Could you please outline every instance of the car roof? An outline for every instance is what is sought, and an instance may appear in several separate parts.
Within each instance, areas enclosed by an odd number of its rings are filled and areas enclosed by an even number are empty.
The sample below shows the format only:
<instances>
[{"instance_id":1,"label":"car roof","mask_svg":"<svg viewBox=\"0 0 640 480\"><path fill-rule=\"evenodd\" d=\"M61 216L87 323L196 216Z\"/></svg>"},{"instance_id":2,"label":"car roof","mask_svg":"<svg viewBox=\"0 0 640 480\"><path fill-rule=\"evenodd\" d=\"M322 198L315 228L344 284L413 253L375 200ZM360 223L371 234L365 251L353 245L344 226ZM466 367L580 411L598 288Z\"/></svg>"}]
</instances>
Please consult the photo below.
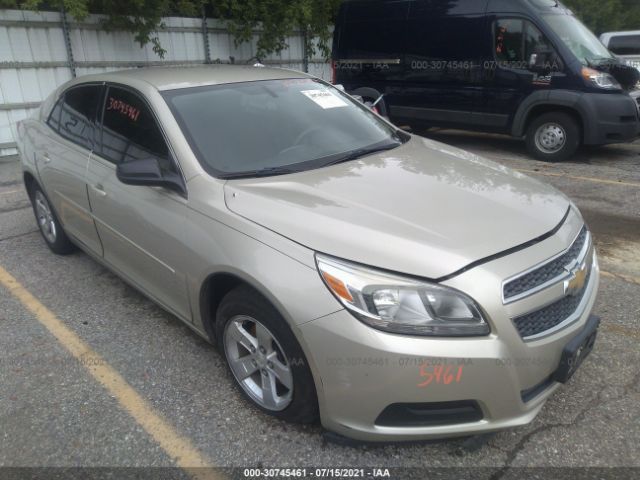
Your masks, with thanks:
<instances>
[{"instance_id":1,"label":"car roof","mask_svg":"<svg viewBox=\"0 0 640 480\"><path fill-rule=\"evenodd\" d=\"M78 79L81 83L98 81L119 82L126 84L143 81L160 91L209 85L223 84L254 81L299 78L311 78L311 76L298 71L287 69L245 65L232 65L212 64L214 65L194 66L151 67L126 70L83 76Z\"/></svg>"},{"instance_id":2,"label":"car roof","mask_svg":"<svg viewBox=\"0 0 640 480\"><path fill-rule=\"evenodd\" d=\"M602 34L603 38L605 36L611 37L609 36L634 36L640 34L640 30L635 30L633 31L621 31L607 32Z\"/></svg>"}]
</instances>

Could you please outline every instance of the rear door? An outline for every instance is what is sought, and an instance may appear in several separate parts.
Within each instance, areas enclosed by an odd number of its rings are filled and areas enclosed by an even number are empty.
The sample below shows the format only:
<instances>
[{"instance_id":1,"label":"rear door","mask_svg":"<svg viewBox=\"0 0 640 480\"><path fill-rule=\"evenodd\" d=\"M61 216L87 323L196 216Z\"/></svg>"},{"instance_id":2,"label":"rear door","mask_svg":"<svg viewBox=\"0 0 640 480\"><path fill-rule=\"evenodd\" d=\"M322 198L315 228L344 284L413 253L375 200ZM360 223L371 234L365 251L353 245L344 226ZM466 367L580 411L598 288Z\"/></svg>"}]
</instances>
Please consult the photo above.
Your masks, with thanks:
<instances>
[{"instance_id":1,"label":"rear door","mask_svg":"<svg viewBox=\"0 0 640 480\"><path fill-rule=\"evenodd\" d=\"M95 133L96 117L103 86L98 84L85 84L68 89L58 100L47 121L49 129L45 129L46 139L36 147L36 164L43 187L66 232L88 249L98 255L102 255L102 247L91 215L85 180L88 161L91 153L95 146Z\"/></svg>"},{"instance_id":2,"label":"rear door","mask_svg":"<svg viewBox=\"0 0 640 480\"><path fill-rule=\"evenodd\" d=\"M102 115L101 143L92 156L88 166L87 182L92 210L104 249L104 258L110 265L161 304L183 319L190 321L191 316L182 258L187 252L184 244L185 222L188 210L186 198L177 193L160 187L132 186L121 183L116 176L116 166L120 163L138 159L153 158L158 161L163 171L180 172L156 117L147 101L138 93L126 87L108 85Z\"/></svg>"}]
</instances>

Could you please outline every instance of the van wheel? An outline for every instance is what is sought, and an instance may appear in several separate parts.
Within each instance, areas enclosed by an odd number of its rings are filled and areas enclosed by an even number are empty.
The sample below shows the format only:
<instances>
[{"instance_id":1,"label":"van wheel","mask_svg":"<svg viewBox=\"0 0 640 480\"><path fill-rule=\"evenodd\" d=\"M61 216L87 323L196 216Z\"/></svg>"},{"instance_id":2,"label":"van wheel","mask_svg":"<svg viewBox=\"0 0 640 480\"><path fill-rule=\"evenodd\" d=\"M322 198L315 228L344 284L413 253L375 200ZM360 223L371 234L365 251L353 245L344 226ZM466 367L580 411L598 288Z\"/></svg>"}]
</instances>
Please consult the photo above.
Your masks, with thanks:
<instances>
[{"instance_id":1,"label":"van wheel","mask_svg":"<svg viewBox=\"0 0 640 480\"><path fill-rule=\"evenodd\" d=\"M314 423L318 417L317 395L312 375L301 347L286 322L273 306L257 292L248 286L239 286L224 297L217 312L216 335L219 349L223 352L229 369L242 393L259 409L273 416L296 423Z\"/></svg>"},{"instance_id":2,"label":"van wheel","mask_svg":"<svg viewBox=\"0 0 640 480\"><path fill-rule=\"evenodd\" d=\"M38 185L34 185L29 191L29 195L40 232L47 245L55 254L62 255L66 255L74 252L78 249L70 240L64 231L46 196L42 190Z\"/></svg>"},{"instance_id":3,"label":"van wheel","mask_svg":"<svg viewBox=\"0 0 640 480\"><path fill-rule=\"evenodd\" d=\"M579 146L581 141L581 131L579 125L573 117L563 112L551 112L539 116L532 121L527 130L526 139L527 150L534 157L539 160L551 162L560 162L568 159L575 153Z\"/></svg>"}]
</instances>

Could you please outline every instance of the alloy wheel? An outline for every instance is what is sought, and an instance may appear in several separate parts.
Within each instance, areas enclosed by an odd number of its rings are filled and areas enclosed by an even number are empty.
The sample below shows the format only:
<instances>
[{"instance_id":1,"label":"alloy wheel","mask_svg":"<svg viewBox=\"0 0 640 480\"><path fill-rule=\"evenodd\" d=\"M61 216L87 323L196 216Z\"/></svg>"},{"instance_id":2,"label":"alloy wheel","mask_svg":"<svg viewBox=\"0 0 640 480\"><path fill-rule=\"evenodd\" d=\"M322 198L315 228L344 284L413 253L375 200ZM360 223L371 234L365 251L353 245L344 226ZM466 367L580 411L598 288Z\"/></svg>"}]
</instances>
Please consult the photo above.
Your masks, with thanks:
<instances>
[{"instance_id":1,"label":"alloy wheel","mask_svg":"<svg viewBox=\"0 0 640 480\"><path fill-rule=\"evenodd\" d=\"M48 201L42 192L38 190L35 194L35 203L36 215L39 227L45 238L51 244L55 243L57 238L57 231L55 219Z\"/></svg>"},{"instance_id":2,"label":"alloy wheel","mask_svg":"<svg viewBox=\"0 0 640 480\"><path fill-rule=\"evenodd\" d=\"M278 341L268 328L252 317L240 315L230 319L224 330L224 338L225 354L233 374L244 391L259 405L267 410L280 411L286 408L291 403L293 396L293 376L290 363Z\"/></svg>"}]
</instances>

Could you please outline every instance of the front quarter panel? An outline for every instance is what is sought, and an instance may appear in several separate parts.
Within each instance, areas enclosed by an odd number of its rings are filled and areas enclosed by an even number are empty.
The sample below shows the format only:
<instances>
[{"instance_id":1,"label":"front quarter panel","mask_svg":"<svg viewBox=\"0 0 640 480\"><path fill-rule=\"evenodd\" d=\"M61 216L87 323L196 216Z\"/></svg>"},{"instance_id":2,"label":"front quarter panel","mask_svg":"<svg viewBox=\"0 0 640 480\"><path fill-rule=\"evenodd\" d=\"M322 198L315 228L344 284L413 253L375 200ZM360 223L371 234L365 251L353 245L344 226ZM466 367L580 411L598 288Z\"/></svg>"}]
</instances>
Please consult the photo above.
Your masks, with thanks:
<instances>
[{"instance_id":1,"label":"front quarter panel","mask_svg":"<svg viewBox=\"0 0 640 480\"><path fill-rule=\"evenodd\" d=\"M191 180L188 185L190 206L187 223L189 230L186 237L190 253L183 260L188 263L190 297L194 312L194 320L197 328L205 330L203 315L200 306L200 293L205 281L212 275L223 273L235 276L254 287L274 305L296 333L296 326L340 310L341 307L322 282L315 266L314 252L299 245L294 242L238 216L227 209L224 201L223 182L204 175Z\"/></svg>"}]
</instances>

